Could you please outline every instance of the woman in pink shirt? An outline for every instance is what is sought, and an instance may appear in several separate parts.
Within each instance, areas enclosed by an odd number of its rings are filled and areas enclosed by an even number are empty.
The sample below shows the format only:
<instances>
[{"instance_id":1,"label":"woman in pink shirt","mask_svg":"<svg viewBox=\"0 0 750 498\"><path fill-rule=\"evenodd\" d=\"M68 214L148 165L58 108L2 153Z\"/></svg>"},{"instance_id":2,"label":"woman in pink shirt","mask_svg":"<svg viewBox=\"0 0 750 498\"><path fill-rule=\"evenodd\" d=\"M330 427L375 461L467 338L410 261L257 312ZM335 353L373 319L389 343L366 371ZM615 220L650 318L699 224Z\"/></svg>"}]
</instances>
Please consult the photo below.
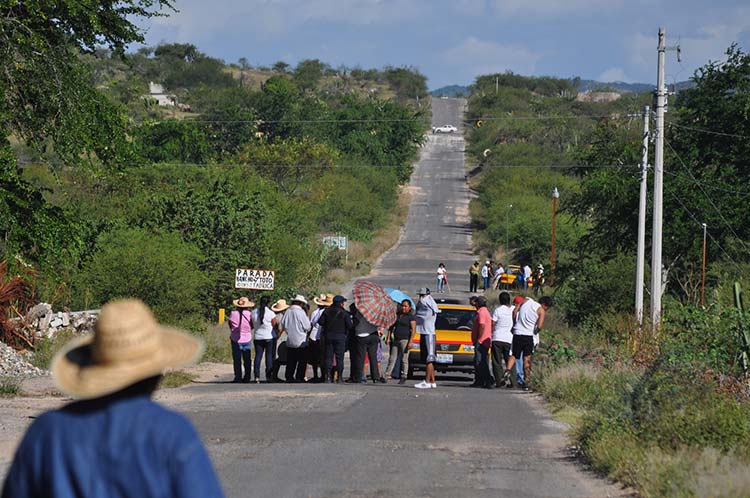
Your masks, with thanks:
<instances>
[{"instance_id":1,"label":"woman in pink shirt","mask_svg":"<svg viewBox=\"0 0 750 498\"><path fill-rule=\"evenodd\" d=\"M252 322L250 309L254 307L255 303L251 301L245 296L233 301L233 303L237 309L231 311L228 318L234 370L234 376L233 383L249 383L251 379ZM245 371L244 377L242 374L242 363L244 363Z\"/></svg>"}]
</instances>

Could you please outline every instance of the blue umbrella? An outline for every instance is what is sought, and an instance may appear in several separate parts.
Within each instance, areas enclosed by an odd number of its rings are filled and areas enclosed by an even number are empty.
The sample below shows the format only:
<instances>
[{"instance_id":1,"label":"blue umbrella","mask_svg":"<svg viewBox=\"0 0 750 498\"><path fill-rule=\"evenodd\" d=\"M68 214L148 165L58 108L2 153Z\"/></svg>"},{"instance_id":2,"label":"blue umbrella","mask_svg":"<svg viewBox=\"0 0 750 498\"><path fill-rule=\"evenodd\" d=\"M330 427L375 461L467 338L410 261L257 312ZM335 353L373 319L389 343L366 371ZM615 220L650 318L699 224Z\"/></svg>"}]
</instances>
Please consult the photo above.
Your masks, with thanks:
<instances>
[{"instance_id":1,"label":"blue umbrella","mask_svg":"<svg viewBox=\"0 0 750 498\"><path fill-rule=\"evenodd\" d=\"M415 303L409 295L402 291L398 289L388 288L384 288L389 295L396 303L400 303L404 300L408 300L411 304L413 310L415 307Z\"/></svg>"}]
</instances>

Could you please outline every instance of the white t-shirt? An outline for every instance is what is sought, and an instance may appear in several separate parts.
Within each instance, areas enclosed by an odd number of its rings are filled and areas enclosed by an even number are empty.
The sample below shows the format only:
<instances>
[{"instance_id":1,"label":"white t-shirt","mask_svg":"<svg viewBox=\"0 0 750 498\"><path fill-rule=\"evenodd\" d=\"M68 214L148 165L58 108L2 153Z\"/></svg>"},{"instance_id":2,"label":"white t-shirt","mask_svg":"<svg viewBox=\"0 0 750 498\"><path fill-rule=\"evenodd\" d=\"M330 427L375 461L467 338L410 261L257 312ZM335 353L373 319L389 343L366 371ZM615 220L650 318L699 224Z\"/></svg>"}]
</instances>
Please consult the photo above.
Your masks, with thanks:
<instances>
[{"instance_id":1,"label":"white t-shirt","mask_svg":"<svg viewBox=\"0 0 750 498\"><path fill-rule=\"evenodd\" d=\"M445 268L441 267L438 267L437 272L437 276L438 280L443 280L445 277L446 272Z\"/></svg>"},{"instance_id":2,"label":"white t-shirt","mask_svg":"<svg viewBox=\"0 0 750 498\"><path fill-rule=\"evenodd\" d=\"M541 305L532 299L528 298L520 307L513 330L513 334L518 335L534 336L536 326L539 316L537 315L537 311Z\"/></svg>"},{"instance_id":3,"label":"white t-shirt","mask_svg":"<svg viewBox=\"0 0 750 498\"><path fill-rule=\"evenodd\" d=\"M317 324L319 320L326 308L324 307L319 307L312 313L310 321L311 321L312 329L310 335L310 340L315 341L319 340L320 334L320 325Z\"/></svg>"},{"instance_id":4,"label":"white t-shirt","mask_svg":"<svg viewBox=\"0 0 750 498\"><path fill-rule=\"evenodd\" d=\"M484 265L481 269L481 275L484 279L485 278L489 276L489 267L486 265Z\"/></svg>"},{"instance_id":5,"label":"white t-shirt","mask_svg":"<svg viewBox=\"0 0 750 498\"><path fill-rule=\"evenodd\" d=\"M494 310L492 316L493 327L492 334L492 341L494 342L498 341L501 342L512 343L512 339L513 335L511 331L513 324L512 312L514 308L511 306L501 305Z\"/></svg>"},{"instance_id":6,"label":"white t-shirt","mask_svg":"<svg viewBox=\"0 0 750 498\"><path fill-rule=\"evenodd\" d=\"M531 268L527 265L525 265L523 269L524 269L524 275L526 279L529 279L531 276Z\"/></svg>"},{"instance_id":7,"label":"white t-shirt","mask_svg":"<svg viewBox=\"0 0 750 498\"><path fill-rule=\"evenodd\" d=\"M262 324L259 319L259 310L257 309L252 311L252 319L254 335L254 339L261 340L269 340L273 338L272 322L276 316L276 315L270 308L266 307L264 313Z\"/></svg>"}]
</instances>

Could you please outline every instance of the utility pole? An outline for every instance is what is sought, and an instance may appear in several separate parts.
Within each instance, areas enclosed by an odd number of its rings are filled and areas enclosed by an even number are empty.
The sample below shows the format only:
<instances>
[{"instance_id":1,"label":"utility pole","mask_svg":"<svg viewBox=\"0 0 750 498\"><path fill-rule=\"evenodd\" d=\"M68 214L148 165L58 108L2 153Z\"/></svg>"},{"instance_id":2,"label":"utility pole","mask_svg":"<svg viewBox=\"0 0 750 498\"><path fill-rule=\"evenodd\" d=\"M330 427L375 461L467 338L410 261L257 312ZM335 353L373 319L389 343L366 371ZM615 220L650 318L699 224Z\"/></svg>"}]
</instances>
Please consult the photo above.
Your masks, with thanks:
<instances>
[{"instance_id":1,"label":"utility pole","mask_svg":"<svg viewBox=\"0 0 750 498\"><path fill-rule=\"evenodd\" d=\"M496 95L499 91L499 77L496 76L495 81L495 93Z\"/></svg>"},{"instance_id":2,"label":"utility pole","mask_svg":"<svg viewBox=\"0 0 750 498\"><path fill-rule=\"evenodd\" d=\"M513 206L511 203L506 211L506 258L507 262L506 267L508 266L510 261L509 246L509 220L510 210L511 210Z\"/></svg>"},{"instance_id":3,"label":"utility pole","mask_svg":"<svg viewBox=\"0 0 750 498\"><path fill-rule=\"evenodd\" d=\"M666 48L664 27L660 27L658 34L658 52L655 130L654 183L653 222L651 280L651 317L654 330L658 329L661 319L662 306L661 306L663 278L662 249L663 194L664 127L664 119L667 91L664 83L665 77L665 54Z\"/></svg>"},{"instance_id":4,"label":"utility pole","mask_svg":"<svg viewBox=\"0 0 750 498\"><path fill-rule=\"evenodd\" d=\"M703 234L702 261L701 284L701 306L705 306L705 286L706 264L706 258L707 260L706 248L707 224L702 222Z\"/></svg>"},{"instance_id":5,"label":"utility pole","mask_svg":"<svg viewBox=\"0 0 750 498\"><path fill-rule=\"evenodd\" d=\"M638 232L637 249L636 285L635 294L635 306L636 318L640 327L643 323L645 256L646 207L647 187L648 153L649 135L650 107L645 106L643 112L643 131L641 173Z\"/></svg>"},{"instance_id":6,"label":"utility pole","mask_svg":"<svg viewBox=\"0 0 750 498\"><path fill-rule=\"evenodd\" d=\"M555 262L555 252L556 230L556 222L557 204L559 196L559 192L556 186L553 192L553 208L552 219L551 242L551 253L550 276L550 286L554 286Z\"/></svg>"}]
</instances>

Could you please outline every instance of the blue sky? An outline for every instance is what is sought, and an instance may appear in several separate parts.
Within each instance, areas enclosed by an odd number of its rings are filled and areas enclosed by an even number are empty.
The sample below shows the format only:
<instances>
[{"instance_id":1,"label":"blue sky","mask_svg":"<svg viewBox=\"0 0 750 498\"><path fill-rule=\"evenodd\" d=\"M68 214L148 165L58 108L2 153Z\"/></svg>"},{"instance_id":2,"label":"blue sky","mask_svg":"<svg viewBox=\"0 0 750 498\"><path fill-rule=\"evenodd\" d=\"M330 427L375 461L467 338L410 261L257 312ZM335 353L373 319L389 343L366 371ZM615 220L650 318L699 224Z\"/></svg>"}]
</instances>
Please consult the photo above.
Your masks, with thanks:
<instances>
[{"instance_id":1,"label":"blue sky","mask_svg":"<svg viewBox=\"0 0 750 498\"><path fill-rule=\"evenodd\" d=\"M174 0L179 13L142 23L148 29L146 40L151 46L161 42L190 42L205 53L232 63L245 56L253 66L270 65L281 59L293 65L305 58L319 58L335 67L342 64L352 67L415 66L427 76L430 89L450 84L469 84L479 75L509 70L523 75L545 75L614 81L655 83L657 30L660 25L667 29L667 45L681 43L682 63L678 63L674 54L668 54L667 82L688 80L695 70L709 60L721 60L728 45L736 41L744 51L750 50L750 3L746 0L662 0L356 0Z\"/></svg>"}]
</instances>

